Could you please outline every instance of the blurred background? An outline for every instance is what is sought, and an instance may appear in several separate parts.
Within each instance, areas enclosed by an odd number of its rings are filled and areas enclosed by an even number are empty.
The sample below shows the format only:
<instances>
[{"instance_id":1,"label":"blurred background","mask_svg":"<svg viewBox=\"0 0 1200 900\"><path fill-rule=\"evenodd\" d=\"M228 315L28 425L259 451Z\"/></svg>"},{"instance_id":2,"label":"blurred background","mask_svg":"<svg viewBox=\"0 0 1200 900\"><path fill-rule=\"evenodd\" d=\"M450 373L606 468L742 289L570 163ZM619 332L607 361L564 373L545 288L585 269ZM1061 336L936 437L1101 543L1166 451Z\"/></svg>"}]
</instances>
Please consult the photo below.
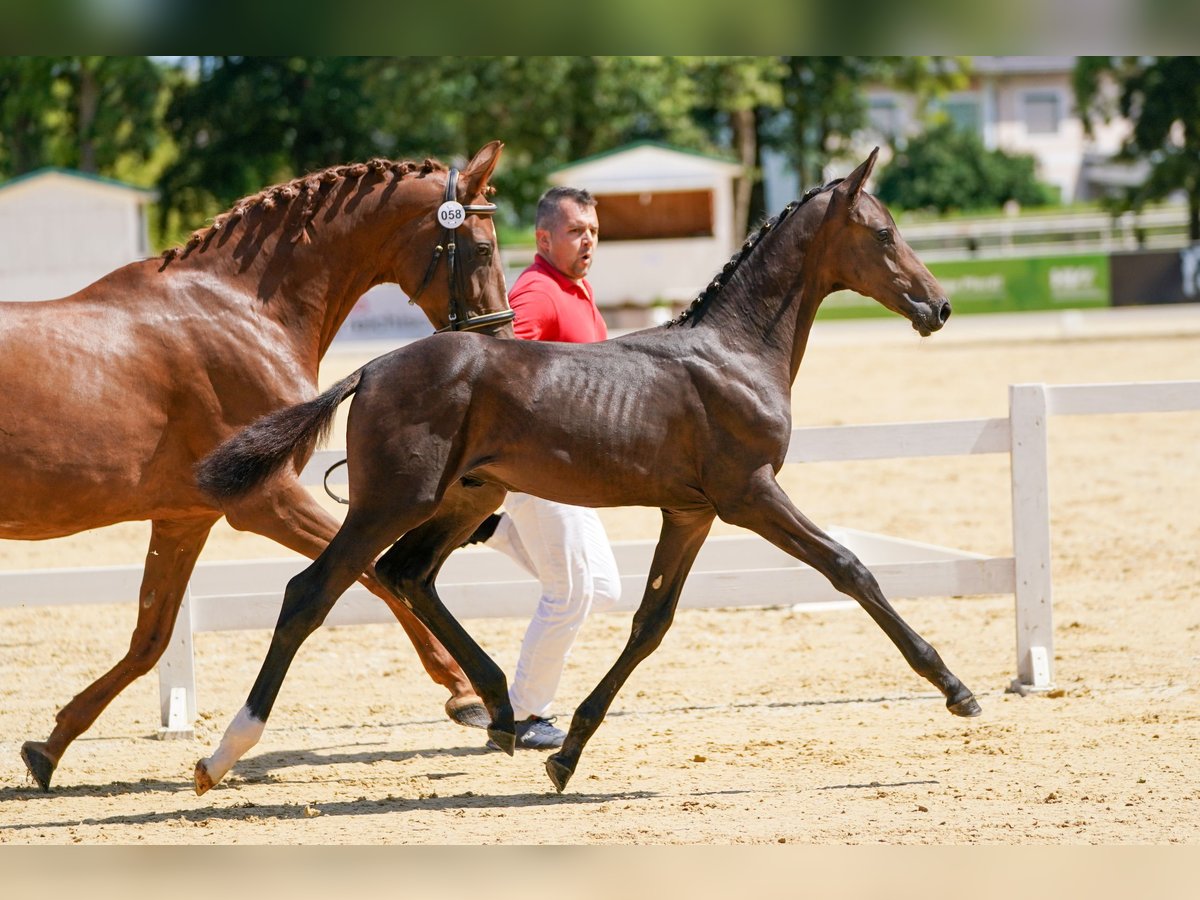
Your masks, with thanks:
<instances>
[{"instance_id":1,"label":"blurred background","mask_svg":"<svg viewBox=\"0 0 1200 900\"><path fill-rule=\"evenodd\" d=\"M242 197L313 170L379 156L461 163L490 139L507 145L495 182L501 247L510 281L533 258L533 205L550 184L589 188L599 199L601 242L590 280L611 329L638 328L666 319L687 305L757 224L812 187L843 177L877 145L882 151L870 187L895 212L901 231L945 286L958 312L983 312L1200 301L1200 56L1061 56L450 56L14 56L0 57L0 300L40 300L69 294L118 266L174 247ZM346 323L338 340L409 338L429 331L395 285L369 291ZM845 291L825 301L822 316L851 317L886 314L876 303Z\"/></svg>"}]
</instances>

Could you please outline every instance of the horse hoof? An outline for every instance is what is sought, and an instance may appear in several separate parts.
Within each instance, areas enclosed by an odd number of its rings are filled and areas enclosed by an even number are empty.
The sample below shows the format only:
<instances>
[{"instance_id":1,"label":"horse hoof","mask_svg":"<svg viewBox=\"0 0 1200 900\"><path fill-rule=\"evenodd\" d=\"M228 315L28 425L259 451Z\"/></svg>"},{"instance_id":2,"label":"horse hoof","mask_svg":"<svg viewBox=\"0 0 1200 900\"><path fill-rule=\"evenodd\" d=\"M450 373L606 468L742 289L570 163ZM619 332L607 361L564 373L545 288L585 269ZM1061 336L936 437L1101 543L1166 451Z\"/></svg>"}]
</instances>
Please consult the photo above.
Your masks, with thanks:
<instances>
[{"instance_id":1,"label":"horse hoof","mask_svg":"<svg viewBox=\"0 0 1200 900\"><path fill-rule=\"evenodd\" d=\"M44 792L49 792L51 778L57 766L57 760L52 759L47 750L47 744L40 742L25 742L21 749L21 756L26 765L29 772Z\"/></svg>"},{"instance_id":2,"label":"horse hoof","mask_svg":"<svg viewBox=\"0 0 1200 900\"><path fill-rule=\"evenodd\" d=\"M968 693L966 697L956 702L947 702L947 708L953 715L964 717L974 717L980 715L982 711L981 708L973 695Z\"/></svg>"},{"instance_id":3,"label":"horse hoof","mask_svg":"<svg viewBox=\"0 0 1200 900\"><path fill-rule=\"evenodd\" d=\"M547 758L545 766L547 772L558 793L562 793L566 785L573 774L573 770L569 768L557 759L557 753Z\"/></svg>"},{"instance_id":4,"label":"horse hoof","mask_svg":"<svg viewBox=\"0 0 1200 900\"><path fill-rule=\"evenodd\" d=\"M209 773L203 759L197 762L194 771L194 784L196 795L201 796L216 785Z\"/></svg>"},{"instance_id":5,"label":"horse hoof","mask_svg":"<svg viewBox=\"0 0 1200 900\"><path fill-rule=\"evenodd\" d=\"M452 698L445 703L445 711L451 720L462 726L486 729L491 725L491 718L486 708L478 697L467 697L463 698Z\"/></svg>"},{"instance_id":6,"label":"horse hoof","mask_svg":"<svg viewBox=\"0 0 1200 900\"><path fill-rule=\"evenodd\" d=\"M510 731L503 731L497 728L490 728L489 726L488 731L489 739L497 745L502 750L510 756L515 756L516 737L514 732Z\"/></svg>"}]
</instances>

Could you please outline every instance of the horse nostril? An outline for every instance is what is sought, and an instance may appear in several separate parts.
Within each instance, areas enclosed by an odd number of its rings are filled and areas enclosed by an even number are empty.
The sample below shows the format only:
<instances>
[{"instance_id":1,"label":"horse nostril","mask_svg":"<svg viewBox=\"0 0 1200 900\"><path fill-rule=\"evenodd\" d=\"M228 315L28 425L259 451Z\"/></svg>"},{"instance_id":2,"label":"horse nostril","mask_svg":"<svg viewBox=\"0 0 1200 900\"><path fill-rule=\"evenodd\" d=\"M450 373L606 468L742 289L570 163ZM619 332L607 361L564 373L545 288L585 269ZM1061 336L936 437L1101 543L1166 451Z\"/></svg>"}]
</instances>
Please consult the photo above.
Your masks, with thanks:
<instances>
[{"instance_id":1,"label":"horse nostril","mask_svg":"<svg viewBox=\"0 0 1200 900\"><path fill-rule=\"evenodd\" d=\"M938 313L939 321L943 324L947 321L951 314L951 303L947 300L943 300L938 309Z\"/></svg>"}]
</instances>

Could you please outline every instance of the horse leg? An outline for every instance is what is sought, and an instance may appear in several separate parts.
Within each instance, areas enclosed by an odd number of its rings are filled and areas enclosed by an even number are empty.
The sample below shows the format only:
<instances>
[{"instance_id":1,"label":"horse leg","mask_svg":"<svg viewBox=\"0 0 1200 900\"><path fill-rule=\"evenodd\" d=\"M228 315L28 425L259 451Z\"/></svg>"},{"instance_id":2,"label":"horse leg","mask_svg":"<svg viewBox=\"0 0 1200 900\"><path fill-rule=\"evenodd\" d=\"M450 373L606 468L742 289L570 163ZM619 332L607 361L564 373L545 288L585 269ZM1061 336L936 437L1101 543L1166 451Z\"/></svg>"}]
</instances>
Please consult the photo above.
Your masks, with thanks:
<instances>
[{"instance_id":1,"label":"horse leg","mask_svg":"<svg viewBox=\"0 0 1200 900\"><path fill-rule=\"evenodd\" d=\"M137 621L127 653L114 667L77 695L57 714L55 727L46 742L24 742L20 753L29 771L42 789L48 791L52 775L67 747L91 725L112 700L134 680L152 669L166 649L192 570L215 520L214 516L201 520L157 520L152 522L151 538L141 585Z\"/></svg>"},{"instance_id":2,"label":"horse leg","mask_svg":"<svg viewBox=\"0 0 1200 900\"><path fill-rule=\"evenodd\" d=\"M245 704L230 724L214 754L197 762L194 772L195 792L200 795L211 789L260 738L289 666L303 643L321 624L336 601L389 543L432 511L401 510L409 514L402 520L394 515L352 508L343 526L313 563L290 580L286 588L280 612L267 654Z\"/></svg>"},{"instance_id":3,"label":"horse leg","mask_svg":"<svg viewBox=\"0 0 1200 900\"><path fill-rule=\"evenodd\" d=\"M317 558L338 531L339 524L294 477L273 480L265 492L255 492L230 503L224 511L232 527L258 533L312 559ZM368 564L361 575L361 582L385 603L403 627L428 675L451 693L445 707L448 716L459 724L476 727L488 727L489 717L479 696L456 660L415 616L402 599L382 585L375 576L373 566Z\"/></svg>"},{"instance_id":4,"label":"horse leg","mask_svg":"<svg viewBox=\"0 0 1200 900\"><path fill-rule=\"evenodd\" d=\"M981 710L971 691L948 669L934 648L917 633L899 616L883 594L874 576L853 553L829 537L798 510L775 480L773 474L766 472L748 489L739 493L739 499L727 507L718 506L718 512L725 521L751 529L785 551L807 563L826 577L835 588L856 600L893 642L913 669L940 690L946 698L946 705L953 714L966 717L979 715Z\"/></svg>"},{"instance_id":5,"label":"horse leg","mask_svg":"<svg viewBox=\"0 0 1200 900\"><path fill-rule=\"evenodd\" d=\"M583 748L602 722L614 698L636 667L658 647L672 622L679 596L689 571L710 529L714 516L711 510L681 512L664 509L662 527L652 562L644 595L632 621L630 637L615 663L575 712L563 746L545 760L546 771L560 794L576 769Z\"/></svg>"},{"instance_id":6,"label":"horse leg","mask_svg":"<svg viewBox=\"0 0 1200 900\"><path fill-rule=\"evenodd\" d=\"M487 515L499 506L505 493L501 487L489 484L466 486L459 484L448 490L436 516L406 534L376 562L375 571L381 582L409 603L412 611L451 651L460 662L483 697L491 718L489 737L512 756L515 748L513 715L504 673L470 636L454 616L446 609L435 589L436 577L449 554L469 537Z\"/></svg>"}]
</instances>

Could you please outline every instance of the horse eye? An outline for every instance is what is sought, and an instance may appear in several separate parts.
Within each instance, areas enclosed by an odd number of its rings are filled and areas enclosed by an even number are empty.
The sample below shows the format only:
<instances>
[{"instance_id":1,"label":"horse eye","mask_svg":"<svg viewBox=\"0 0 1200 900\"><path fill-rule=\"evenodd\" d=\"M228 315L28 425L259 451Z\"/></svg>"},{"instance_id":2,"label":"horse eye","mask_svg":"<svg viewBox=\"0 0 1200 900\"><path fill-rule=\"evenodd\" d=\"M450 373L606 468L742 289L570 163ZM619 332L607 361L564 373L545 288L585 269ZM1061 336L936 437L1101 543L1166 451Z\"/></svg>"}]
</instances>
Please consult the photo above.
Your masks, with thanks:
<instances>
[{"instance_id":1,"label":"horse eye","mask_svg":"<svg viewBox=\"0 0 1200 900\"><path fill-rule=\"evenodd\" d=\"M886 244L891 243L893 238L891 229L884 228L886 229L881 229L876 232L876 237L879 242Z\"/></svg>"},{"instance_id":2,"label":"horse eye","mask_svg":"<svg viewBox=\"0 0 1200 900\"><path fill-rule=\"evenodd\" d=\"M486 259L491 258L493 251L493 246L489 243L478 243L476 247L477 252L481 258Z\"/></svg>"}]
</instances>

